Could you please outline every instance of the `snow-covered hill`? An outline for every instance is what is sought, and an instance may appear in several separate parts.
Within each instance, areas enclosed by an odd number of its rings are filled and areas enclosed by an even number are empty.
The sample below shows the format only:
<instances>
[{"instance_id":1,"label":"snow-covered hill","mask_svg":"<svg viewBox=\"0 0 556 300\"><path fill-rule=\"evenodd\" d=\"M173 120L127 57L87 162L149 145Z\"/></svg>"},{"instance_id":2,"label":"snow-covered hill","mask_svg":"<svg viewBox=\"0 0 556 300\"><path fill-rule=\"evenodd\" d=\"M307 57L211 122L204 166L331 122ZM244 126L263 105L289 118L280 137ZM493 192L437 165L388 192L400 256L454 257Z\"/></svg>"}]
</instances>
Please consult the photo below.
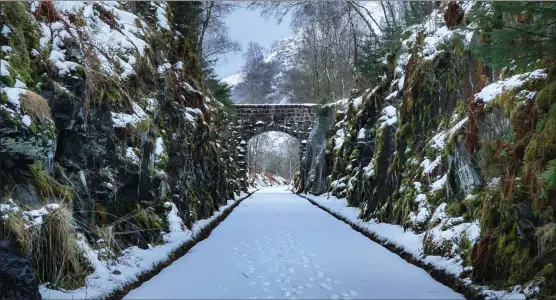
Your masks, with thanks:
<instances>
[{"instance_id":1,"label":"snow-covered hill","mask_svg":"<svg viewBox=\"0 0 556 300\"><path fill-rule=\"evenodd\" d=\"M292 36L276 41L271 47L270 51L266 56L264 61L265 63L276 64L277 70L273 77L273 84L274 92L268 96L269 103L290 103L291 101L284 92L283 86L284 84L284 73L294 68L294 56L302 34L299 32ZM232 88L232 100L237 103L245 102L245 94L241 90L240 84L244 81L244 72L239 72L222 79L221 81L229 84Z\"/></svg>"}]
</instances>

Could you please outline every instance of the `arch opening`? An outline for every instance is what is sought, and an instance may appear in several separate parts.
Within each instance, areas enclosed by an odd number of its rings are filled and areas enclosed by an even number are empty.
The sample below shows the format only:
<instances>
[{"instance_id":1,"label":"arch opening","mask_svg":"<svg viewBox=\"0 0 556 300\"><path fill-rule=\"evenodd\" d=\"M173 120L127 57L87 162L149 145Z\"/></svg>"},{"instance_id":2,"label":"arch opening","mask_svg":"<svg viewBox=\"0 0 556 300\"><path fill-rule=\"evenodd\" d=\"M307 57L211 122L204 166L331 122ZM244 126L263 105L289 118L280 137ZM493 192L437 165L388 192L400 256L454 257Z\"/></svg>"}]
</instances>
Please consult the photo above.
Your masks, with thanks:
<instances>
[{"instance_id":1,"label":"arch opening","mask_svg":"<svg viewBox=\"0 0 556 300\"><path fill-rule=\"evenodd\" d=\"M299 171L301 156L303 150L301 141L297 138L289 134L279 131L266 131L253 136L246 142L246 156L245 160L246 166L246 176L248 185L263 184L270 184L274 183L281 184L286 184L293 183L294 175Z\"/></svg>"}]
</instances>

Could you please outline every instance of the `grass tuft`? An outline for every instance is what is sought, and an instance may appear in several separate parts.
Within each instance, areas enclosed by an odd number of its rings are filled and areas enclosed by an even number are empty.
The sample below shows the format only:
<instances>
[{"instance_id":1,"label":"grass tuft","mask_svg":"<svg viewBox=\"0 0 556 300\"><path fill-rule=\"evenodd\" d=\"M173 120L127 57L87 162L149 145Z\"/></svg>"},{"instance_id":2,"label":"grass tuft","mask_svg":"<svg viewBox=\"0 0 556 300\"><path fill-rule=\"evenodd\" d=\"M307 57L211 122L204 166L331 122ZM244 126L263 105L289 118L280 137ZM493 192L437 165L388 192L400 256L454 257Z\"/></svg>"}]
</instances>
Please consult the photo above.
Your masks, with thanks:
<instances>
[{"instance_id":1,"label":"grass tuft","mask_svg":"<svg viewBox=\"0 0 556 300\"><path fill-rule=\"evenodd\" d=\"M54 121L52 121L52 117L51 110L45 98L34 92L29 91L20 99L22 107L26 114L28 114L32 117L37 120L42 124L50 123Z\"/></svg>"},{"instance_id":2,"label":"grass tuft","mask_svg":"<svg viewBox=\"0 0 556 300\"><path fill-rule=\"evenodd\" d=\"M72 289L83 286L85 276L89 274L90 267L86 262L77 243L77 236L73 224L73 218L68 208L62 205L59 208L44 216L44 221L39 231L33 233L31 255L34 268L39 281L44 283L48 282L52 286Z\"/></svg>"}]
</instances>

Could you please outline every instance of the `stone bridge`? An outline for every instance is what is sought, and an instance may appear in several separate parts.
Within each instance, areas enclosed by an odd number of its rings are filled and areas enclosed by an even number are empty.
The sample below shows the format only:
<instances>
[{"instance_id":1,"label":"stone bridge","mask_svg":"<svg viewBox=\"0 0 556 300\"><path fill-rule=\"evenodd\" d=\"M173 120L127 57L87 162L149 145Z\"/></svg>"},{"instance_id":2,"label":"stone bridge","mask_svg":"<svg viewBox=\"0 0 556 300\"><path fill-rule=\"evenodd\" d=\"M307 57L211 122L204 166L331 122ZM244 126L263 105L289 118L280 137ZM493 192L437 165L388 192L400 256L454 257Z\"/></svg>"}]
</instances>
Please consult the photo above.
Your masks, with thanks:
<instances>
[{"instance_id":1,"label":"stone bridge","mask_svg":"<svg viewBox=\"0 0 556 300\"><path fill-rule=\"evenodd\" d=\"M258 134L270 131L276 131L285 133L298 139L300 143L300 158L303 157L307 140L309 135L316 120L317 114L320 106L316 104L235 104L235 121L233 133L236 141L237 160L238 166L242 176L242 187L246 188L246 156L247 144L250 139Z\"/></svg>"}]
</instances>

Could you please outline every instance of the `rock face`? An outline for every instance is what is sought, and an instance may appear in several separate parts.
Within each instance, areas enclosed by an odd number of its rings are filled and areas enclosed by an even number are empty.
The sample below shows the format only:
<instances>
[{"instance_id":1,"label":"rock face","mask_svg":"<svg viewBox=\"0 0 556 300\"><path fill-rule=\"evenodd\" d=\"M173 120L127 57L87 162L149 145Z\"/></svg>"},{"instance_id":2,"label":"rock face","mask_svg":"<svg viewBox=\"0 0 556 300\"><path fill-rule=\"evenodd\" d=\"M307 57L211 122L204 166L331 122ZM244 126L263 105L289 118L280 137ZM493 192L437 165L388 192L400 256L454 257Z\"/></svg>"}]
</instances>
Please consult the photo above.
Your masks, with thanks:
<instances>
[{"instance_id":1,"label":"rock face","mask_svg":"<svg viewBox=\"0 0 556 300\"><path fill-rule=\"evenodd\" d=\"M31 265L30 259L20 254L8 240L0 240L0 283L1 299L41 299L38 288L38 282L33 273Z\"/></svg>"},{"instance_id":2,"label":"rock face","mask_svg":"<svg viewBox=\"0 0 556 300\"><path fill-rule=\"evenodd\" d=\"M202 92L200 67L196 59L195 14L200 12L198 3L141 3L134 5L124 2L63 2L42 1L32 4L20 2L2 3L0 7L3 24L1 37L2 46L2 96L0 104L0 198L3 227L2 238L10 239L27 230L34 230L46 225L32 222L25 212L32 209L39 210L53 203L72 209L74 227L86 236L89 243L111 239L116 247L106 250L112 255L129 246L144 248L162 241L161 232L169 230L165 202L174 202L185 225L189 227L197 220L209 217L239 189L235 167L235 142L223 104L211 99L210 91ZM49 282L55 287L76 288L42 273L38 279L41 283ZM34 267L41 266L40 258L31 253ZM23 247L25 252L38 251L31 247ZM68 270L69 276L82 277L87 274L73 274ZM30 288L38 283L29 280Z\"/></svg>"},{"instance_id":3,"label":"rock face","mask_svg":"<svg viewBox=\"0 0 556 300\"><path fill-rule=\"evenodd\" d=\"M424 25L410 27L403 34L399 52L387 56L383 63L384 74L378 80L376 85L350 99L345 108L336 112L333 126L318 126L326 130L311 133L303 166L308 171L301 173L300 190L318 194L327 191L338 197L346 198L350 205L361 208L360 218L402 225L405 229L423 234L423 248L426 254L447 256L467 269L461 276L502 289L518 285L532 284L542 286L546 294L554 293L554 258L539 253L540 249L546 249L556 241L553 229L556 202L554 187L549 184L556 155L554 128L549 129L554 119L555 92L556 76L548 75L549 69L534 69L522 74L506 74L500 78L493 78L492 72L471 55L468 46L476 34L471 30L452 29L453 23L445 24L440 13L436 10ZM465 17L458 17L450 22L465 22Z\"/></svg>"}]
</instances>

